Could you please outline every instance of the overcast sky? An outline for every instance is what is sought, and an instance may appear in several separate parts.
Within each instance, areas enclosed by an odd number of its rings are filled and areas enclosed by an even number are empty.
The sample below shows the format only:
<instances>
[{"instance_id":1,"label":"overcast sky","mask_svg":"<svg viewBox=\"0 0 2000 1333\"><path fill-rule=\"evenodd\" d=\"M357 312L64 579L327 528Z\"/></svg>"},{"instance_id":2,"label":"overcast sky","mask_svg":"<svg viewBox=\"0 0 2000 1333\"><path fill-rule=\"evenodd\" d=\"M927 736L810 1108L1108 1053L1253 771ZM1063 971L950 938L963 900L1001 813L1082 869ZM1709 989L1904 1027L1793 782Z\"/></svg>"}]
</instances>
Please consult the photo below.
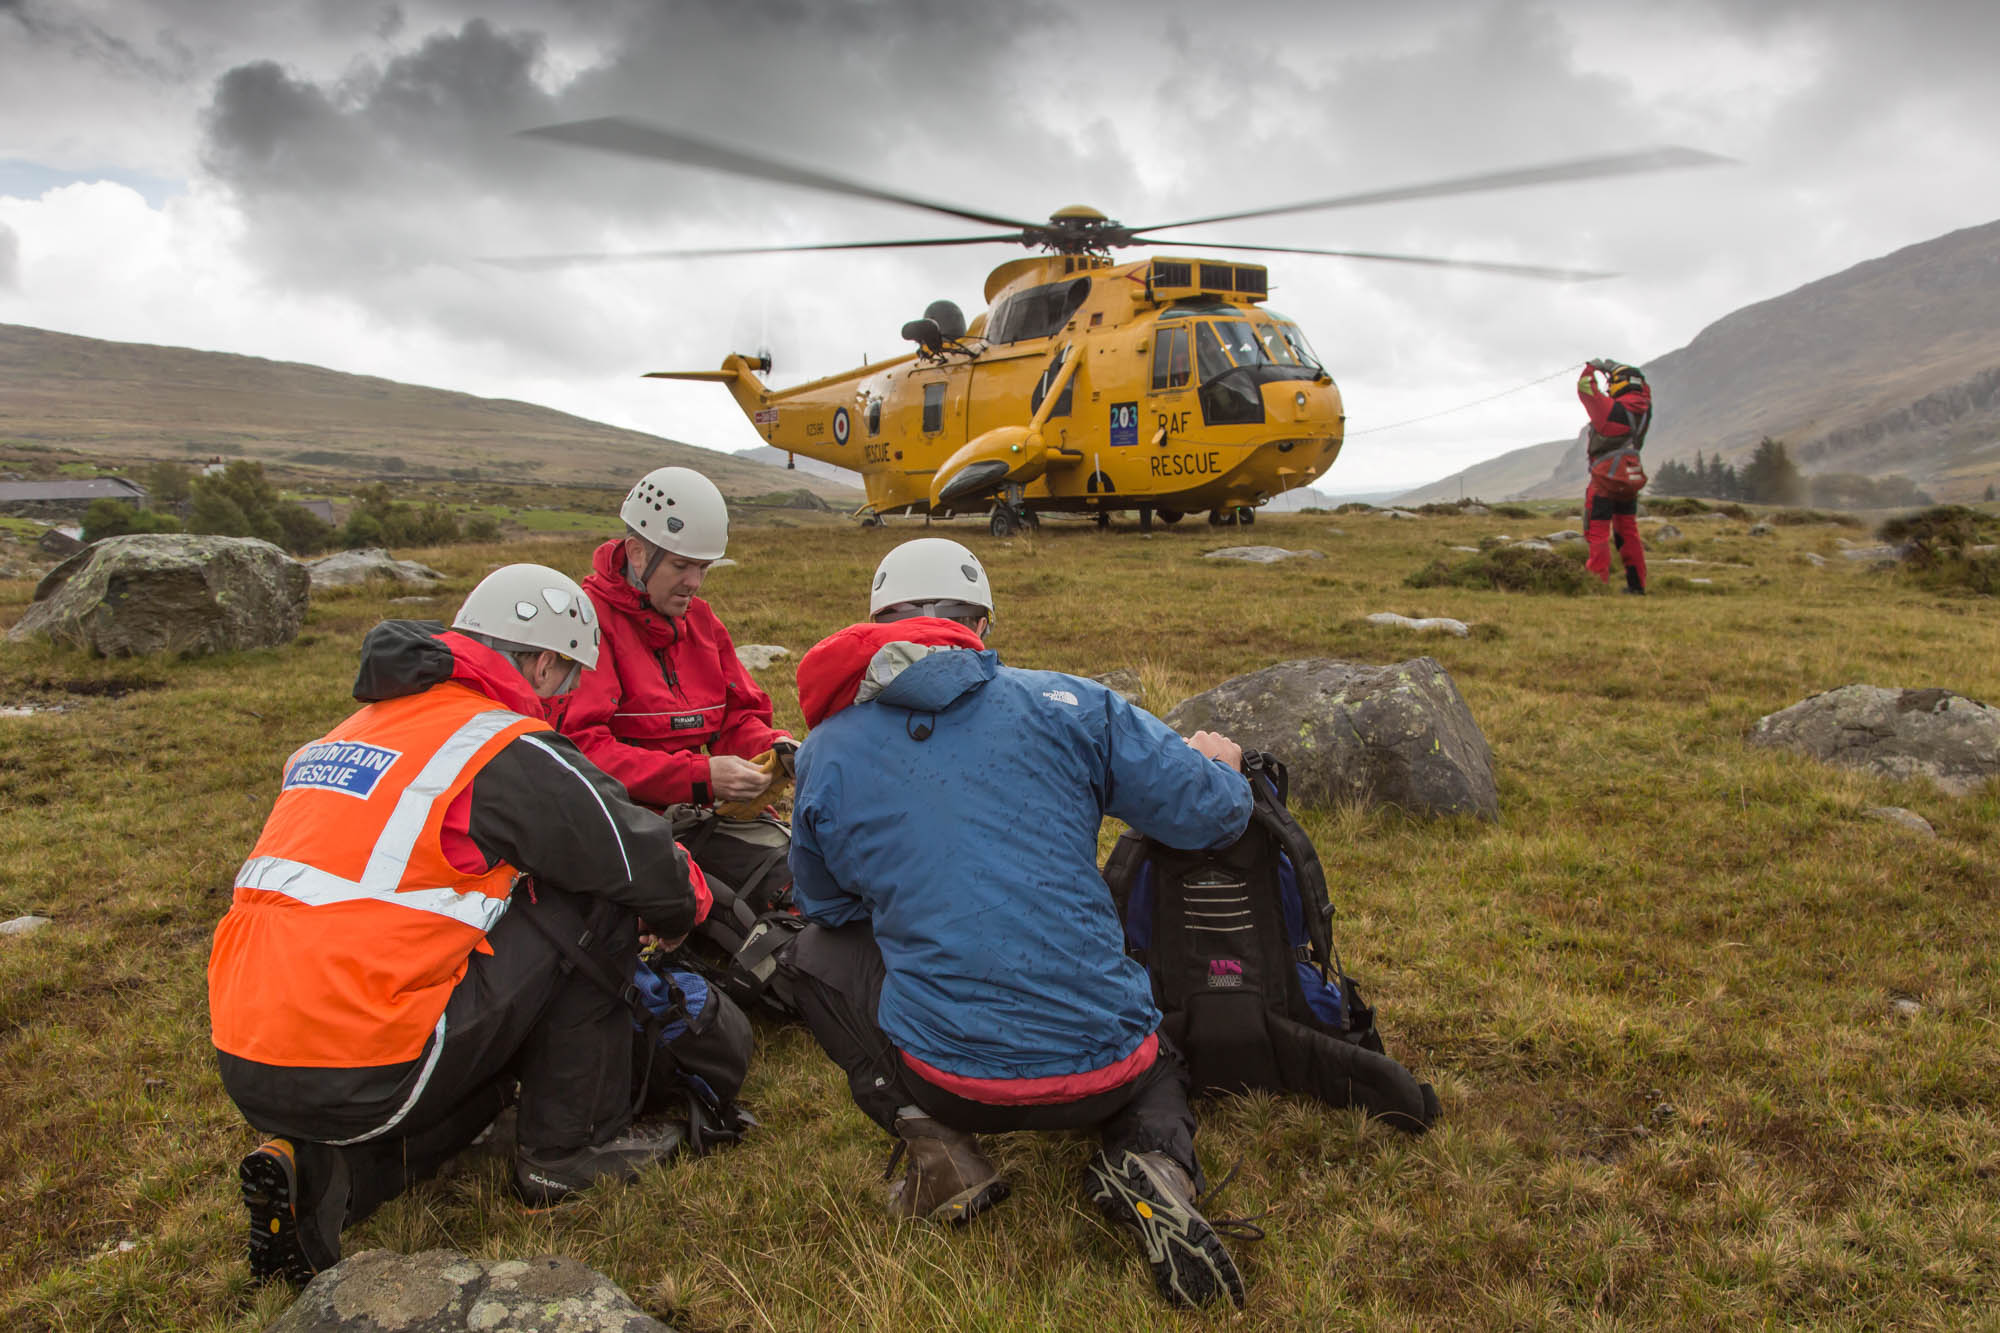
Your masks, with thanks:
<instances>
[{"instance_id":1,"label":"overcast sky","mask_svg":"<svg viewBox=\"0 0 2000 1333\"><path fill-rule=\"evenodd\" d=\"M1599 6L1545 3L957 3L952 0L414 0L410 1L0 0L0 320L101 337L249 353L532 402L721 449L759 443L720 388L638 380L647 369L714 367L728 350L773 347L784 384L899 353L898 327L939 296L977 312L985 274L1019 247L707 261L547 273L509 273L475 262L486 255L968 234L978 227L905 209L578 152L514 137L515 130L589 116L623 114L952 203L1030 219L1079 201L1135 225L1671 142L1726 155L1738 166L1203 227L1210 238L1618 269L1621 279L1573 286L1333 259L1272 257L1272 306L1299 320L1343 388L1352 441L1321 488L1350 493L1421 483L1514 447L1572 434L1581 420L1567 376L1411 427L1371 430L1496 394L1601 354L1639 360L1677 348L1721 315L1869 258L2000 214L2000 4L1815 0Z\"/></svg>"}]
</instances>

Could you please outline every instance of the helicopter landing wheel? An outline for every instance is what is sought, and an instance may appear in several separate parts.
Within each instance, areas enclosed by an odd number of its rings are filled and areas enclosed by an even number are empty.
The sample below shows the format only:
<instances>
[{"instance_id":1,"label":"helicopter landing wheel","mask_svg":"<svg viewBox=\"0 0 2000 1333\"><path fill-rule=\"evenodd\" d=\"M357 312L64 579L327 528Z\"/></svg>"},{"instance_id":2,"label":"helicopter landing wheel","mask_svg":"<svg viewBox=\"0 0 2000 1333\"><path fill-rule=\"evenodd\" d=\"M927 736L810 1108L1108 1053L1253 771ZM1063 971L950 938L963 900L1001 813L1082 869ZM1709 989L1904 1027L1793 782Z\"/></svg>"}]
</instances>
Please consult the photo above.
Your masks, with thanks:
<instances>
[{"instance_id":1,"label":"helicopter landing wheel","mask_svg":"<svg viewBox=\"0 0 2000 1333\"><path fill-rule=\"evenodd\" d=\"M1095 517L1095 525L1099 530L1109 529L1111 517L1109 510L1098 510Z\"/></svg>"},{"instance_id":2,"label":"helicopter landing wheel","mask_svg":"<svg viewBox=\"0 0 2000 1333\"><path fill-rule=\"evenodd\" d=\"M1018 529L1019 525L1013 512L1005 506L998 506L992 511L989 526L992 537L1004 539L1013 536Z\"/></svg>"},{"instance_id":3,"label":"helicopter landing wheel","mask_svg":"<svg viewBox=\"0 0 2000 1333\"><path fill-rule=\"evenodd\" d=\"M1017 510L1017 521L1031 531L1038 532L1041 526L1041 519L1037 511L1023 507Z\"/></svg>"},{"instance_id":4,"label":"helicopter landing wheel","mask_svg":"<svg viewBox=\"0 0 2000 1333\"><path fill-rule=\"evenodd\" d=\"M884 520L880 514L872 512L863 516L860 521L863 528L880 528L885 526Z\"/></svg>"},{"instance_id":5,"label":"helicopter landing wheel","mask_svg":"<svg viewBox=\"0 0 2000 1333\"><path fill-rule=\"evenodd\" d=\"M1236 512L1236 521L1243 526L1255 525L1256 517L1256 509L1252 506L1240 506Z\"/></svg>"},{"instance_id":6,"label":"helicopter landing wheel","mask_svg":"<svg viewBox=\"0 0 2000 1333\"><path fill-rule=\"evenodd\" d=\"M1160 521L1170 526L1179 523L1185 516L1184 512L1166 508L1161 508L1156 511Z\"/></svg>"},{"instance_id":7,"label":"helicopter landing wheel","mask_svg":"<svg viewBox=\"0 0 2000 1333\"><path fill-rule=\"evenodd\" d=\"M1237 511L1233 509L1214 509L1209 512L1208 521L1211 526L1219 526L1235 525L1238 520Z\"/></svg>"}]
</instances>

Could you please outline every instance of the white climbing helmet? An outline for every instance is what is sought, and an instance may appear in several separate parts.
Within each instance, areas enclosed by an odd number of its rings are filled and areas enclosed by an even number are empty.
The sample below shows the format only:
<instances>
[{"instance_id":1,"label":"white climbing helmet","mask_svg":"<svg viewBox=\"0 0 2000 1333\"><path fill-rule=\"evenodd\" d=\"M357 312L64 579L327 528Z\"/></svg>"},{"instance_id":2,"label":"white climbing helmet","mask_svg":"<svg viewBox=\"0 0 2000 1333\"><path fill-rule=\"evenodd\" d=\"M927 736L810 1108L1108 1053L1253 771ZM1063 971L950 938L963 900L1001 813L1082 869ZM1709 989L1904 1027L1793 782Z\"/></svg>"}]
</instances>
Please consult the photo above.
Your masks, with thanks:
<instances>
[{"instance_id":1,"label":"white climbing helmet","mask_svg":"<svg viewBox=\"0 0 2000 1333\"><path fill-rule=\"evenodd\" d=\"M946 538L920 538L898 545L883 558L875 573L871 591L870 618L876 620L898 620L920 615L954 618L978 613L993 619L993 598L987 575L977 557L962 544Z\"/></svg>"},{"instance_id":2,"label":"white climbing helmet","mask_svg":"<svg viewBox=\"0 0 2000 1333\"><path fill-rule=\"evenodd\" d=\"M674 466L649 471L628 493L620 509L620 517L630 532L656 547L687 559L707 561L721 558L725 554L728 536L728 512L722 493L708 478L689 468Z\"/></svg>"},{"instance_id":3,"label":"white climbing helmet","mask_svg":"<svg viewBox=\"0 0 2000 1333\"><path fill-rule=\"evenodd\" d=\"M525 563L508 565L488 575L470 593L453 622L452 628L481 635L506 652L552 650L587 669L595 669L599 654L600 633L597 613L587 594L569 576L546 566Z\"/></svg>"}]
</instances>

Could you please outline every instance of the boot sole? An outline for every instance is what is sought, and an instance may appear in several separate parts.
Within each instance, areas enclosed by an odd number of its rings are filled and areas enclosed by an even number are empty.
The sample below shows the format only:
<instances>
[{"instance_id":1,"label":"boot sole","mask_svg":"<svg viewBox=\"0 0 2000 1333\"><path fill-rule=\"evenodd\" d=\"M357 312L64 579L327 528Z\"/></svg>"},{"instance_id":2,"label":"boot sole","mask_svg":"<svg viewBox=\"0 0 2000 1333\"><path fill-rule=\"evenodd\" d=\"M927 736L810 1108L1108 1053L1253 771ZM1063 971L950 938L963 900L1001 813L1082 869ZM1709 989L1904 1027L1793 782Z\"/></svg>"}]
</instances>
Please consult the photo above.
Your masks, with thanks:
<instances>
[{"instance_id":1,"label":"boot sole","mask_svg":"<svg viewBox=\"0 0 2000 1333\"><path fill-rule=\"evenodd\" d=\"M262 1284L276 1279L300 1286L310 1281L316 1272L304 1251L296 1211L296 1179L294 1165L281 1153L265 1145L244 1158L238 1166L241 1197L249 1216L248 1263L253 1281Z\"/></svg>"},{"instance_id":2,"label":"boot sole","mask_svg":"<svg viewBox=\"0 0 2000 1333\"><path fill-rule=\"evenodd\" d=\"M1092 1199L1107 1219L1136 1233L1159 1295L1172 1305L1191 1307L1205 1306L1225 1294L1239 1310L1244 1304L1244 1287L1235 1263L1206 1219L1166 1196L1143 1171L1122 1172L1111 1168L1101 1155L1088 1167Z\"/></svg>"},{"instance_id":3,"label":"boot sole","mask_svg":"<svg viewBox=\"0 0 2000 1333\"><path fill-rule=\"evenodd\" d=\"M1011 1191L1010 1183L1000 1178L996 1178L981 1185L975 1186L954 1196L930 1211L926 1219L930 1222L962 1227L984 1211L1006 1199Z\"/></svg>"}]
</instances>

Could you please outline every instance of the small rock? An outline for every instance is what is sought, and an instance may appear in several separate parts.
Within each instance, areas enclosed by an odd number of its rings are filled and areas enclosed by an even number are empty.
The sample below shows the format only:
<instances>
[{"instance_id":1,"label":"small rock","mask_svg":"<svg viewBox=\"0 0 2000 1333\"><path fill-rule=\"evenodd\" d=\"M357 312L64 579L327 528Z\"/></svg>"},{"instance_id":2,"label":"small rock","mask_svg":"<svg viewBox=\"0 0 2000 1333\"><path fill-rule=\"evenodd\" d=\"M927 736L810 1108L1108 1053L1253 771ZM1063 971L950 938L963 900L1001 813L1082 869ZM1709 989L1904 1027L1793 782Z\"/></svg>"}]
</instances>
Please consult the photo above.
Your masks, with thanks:
<instances>
[{"instance_id":1,"label":"small rock","mask_svg":"<svg viewBox=\"0 0 2000 1333\"><path fill-rule=\"evenodd\" d=\"M1928 820L1912 811L1901 807L1876 807L1865 808L1861 813L1865 817L1895 824L1928 838L1937 838L1935 830Z\"/></svg>"},{"instance_id":2,"label":"small rock","mask_svg":"<svg viewBox=\"0 0 2000 1333\"><path fill-rule=\"evenodd\" d=\"M1807 552L1802 555L1805 562L1816 568L1825 568L1829 563L1824 556L1814 552Z\"/></svg>"},{"instance_id":3,"label":"small rock","mask_svg":"<svg viewBox=\"0 0 2000 1333\"><path fill-rule=\"evenodd\" d=\"M1480 547L1460 545L1452 545L1447 548L1455 552L1476 554L1480 552Z\"/></svg>"},{"instance_id":4,"label":"small rock","mask_svg":"<svg viewBox=\"0 0 2000 1333\"><path fill-rule=\"evenodd\" d=\"M53 923L50 918L33 915L24 915L0 923L0 936L25 936L34 934Z\"/></svg>"},{"instance_id":5,"label":"small rock","mask_svg":"<svg viewBox=\"0 0 2000 1333\"><path fill-rule=\"evenodd\" d=\"M1469 628L1463 621L1444 617L1413 618L1390 612L1371 613L1365 618L1369 623L1384 626L1398 626L1421 632L1443 632L1460 638L1469 637Z\"/></svg>"},{"instance_id":6,"label":"small rock","mask_svg":"<svg viewBox=\"0 0 2000 1333\"><path fill-rule=\"evenodd\" d=\"M1777 536L1777 528L1769 522L1757 522L1748 529L1748 536Z\"/></svg>"},{"instance_id":7,"label":"small rock","mask_svg":"<svg viewBox=\"0 0 2000 1333\"><path fill-rule=\"evenodd\" d=\"M1291 550L1270 546L1244 546L1218 549L1204 553L1203 558L1241 561L1250 563L1269 564L1291 559L1325 559L1324 553L1314 549Z\"/></svg>"},{"instance_id":8,"label":"small rock","mask_svg":"<svg viewBox=\"0 0 2000 1333\"><path fill-rule=\"evenodd\" d=\"M746 670L759 671L767 669L777 662L790 656L790 650L782 646L758 644L743 644L736 647L737 657Z\"/></svg>"},{"instance_id":9,"label":"small rock","mask_svg":"<svg viewBox=\"0 0 2000 1333\"><path fill-rule=\"evenodd\" d=\"M1722 513L1712 512L1706 512L1687 516L1687 521L1723 522L1729 520L1730 516Z\"/></svg>"},{"instance_id":10,"label":"small rock","mask_svg":"<svg viewBox=\"0 0 2000 1333\"><path fill-rule=\"evenodd\" d=\"M1907 548L1899 545L1880 544L1882 545L1856 546L1844 549L1839 553L1847 560L1893 563L1904 557Z\"/></svg>"},{"instance_id":11,"label":"small rock","mask_svg":"<svg viewBox=\"0 0 2000 1333\"><path fill-rule=\"evenodd\" d=\"M1553 543L1584 540L1584 532L1572 529L1566 529L1544 535L1542 540Z\"/></svg>"},{"instance_id":12,"label":"small rock","mask_svg":"<svg viewBox=\"0 0 2000 1333\"><path fill-rule=\"evenodd\" d=\"M426 605L436 602L438 598L431 596L415 595L417 596L406 596L389 599L391 604L402 605Z\"/></svg>"},{"instance_id":13,"label":"small rock","mask_svg":"<svg viewBox=\"0 0 2000 1333\"><path fill-rule=\"evenodd\" d=\"M1136 670L1128 667L1122 667L1091 678L1114 692L1135 706L1144 707L1144 688L1142 679Z\"/></svg>"},{"instance_id":14,"label":"small rock","mask_svg":"<svg viewBox=\"0 0 2000 1333\"><path fill-rule=\"evenodd\" d=\"M1515 549L1521 549L1541 551L1550 551L1554 549L1552 543L1542 540L1528 539L1509 544Z\"/></svg>"},{"instance_id":15,"label":"small rock","mask_svg":"<svg viewBox=\"0 0 2000 1333\"><path fill-rule=\"evenodd\" d=\"M105 1241L91 1257L91 1262L118 1255L132 1252L138 1248L137 1243L130 1239L122 1239L115 1242Z\"/></svg>"},{"instance_id":16,"label":"small rock","mask_svg":"<svg viewBox=\"0 0 2000 1333\"><path fill-rule=\"evenodd\" d=\"M553 1256L485 1263L445 1249L406 1255L368 1249L318 1274L270 1329L269 1333L508 1333L530 1329L542 1333L665 1333L667 1327L641 1310L609 1280L575 1260Z\"/></svg>"},{"instance_id":17,"label":"small rock","mask_svg":"<svg viewBox=\"0 0 2000 1333\"><path fill-rule=\"evenodd\" d=\"M1922 1006L1917 1000L1907 997L1897 997L1892 1002L1892 1011L1899 1017L1905 1019L1913 1019L1921 1013Z\"/></svg>"},{"instance_id":18,"label":"small rock","mask_svg":"<svg viewBox=\"0 0 2000 1333\"><path fill-rule=\"evenodd\" d=\"M1709 586L1713 584L1712 578L1691 577L1686 580L1690 585Z\"/></svg>"},{"instance_id":19,"label":"small rock","mask_svg":"<svg viewBox=\"0 0 2000 1333\"><path fill-rule=\"evenodd\" d=\"M1414 513L1398 509L1390 509L1382 511L1386 517L1395 520L1417 520L1420 516Z\"/></svg>"},{"instance_id":20,"label":"small rock","mask_svg":"<svg viewBox=\"0 0 2000 1333\"><path fill-rule=\"evenodd\" d=\"M1684 535L1681 530L1672 524L1663 522L1653 535L1653 541L1661 542L1681 540Z\"/></svg>"},{"instance_id":21,"label":"small rock","mask_svg":"<svg viewBox=\"0 0 2000 1333\"><path fill-rule=\"evenodd\" d=\"M1483 505L1473 504L1464 506L1460 511L1462 516L1481 517L1490 515L1490 509Z\"/></svg>"}]
</instances>

